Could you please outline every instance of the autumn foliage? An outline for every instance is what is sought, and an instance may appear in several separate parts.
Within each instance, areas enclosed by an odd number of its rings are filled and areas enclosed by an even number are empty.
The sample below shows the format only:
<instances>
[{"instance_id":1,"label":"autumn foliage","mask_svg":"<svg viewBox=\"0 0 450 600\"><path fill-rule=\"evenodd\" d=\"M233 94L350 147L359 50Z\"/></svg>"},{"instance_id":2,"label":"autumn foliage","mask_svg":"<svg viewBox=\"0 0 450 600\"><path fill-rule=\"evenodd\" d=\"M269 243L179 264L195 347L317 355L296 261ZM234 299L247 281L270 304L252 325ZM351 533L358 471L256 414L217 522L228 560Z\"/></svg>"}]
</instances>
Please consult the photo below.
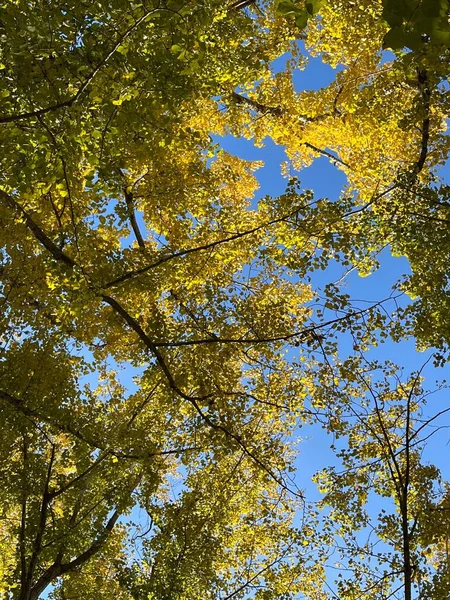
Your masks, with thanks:
<instances>
[{"instance_id":1,"label":"autumn foliage","mask_svg":"<svg viewBox=\"0 0 450 600\"><path fill-rule=\"evenodd\" d=\"M448 598L449 489L438 469L422 456L430 435L445 424L446 406L426 406L425 369L446 364L450 334L449 260L450 256L449 189L441 176L450 148L447 126L449 61L448 14L442 4L424 0L412 16L409 2L366 0L222 2L214 0L24 2L7 0L0 11L0 144L1 291L0 418L0 599L35 600L49 593L56 600L324 599ZM286 191L277 197L260 196L257 174L262 165L225 151L220 142L226 136L281 145L287 158L280 168L286 178ZM317 504L295 481L300 428L322 428L337 459L314 476L322 498ZM408 271L382 299L364 304L352 299L340 282L352 271L369 278L377 269L382 251L408 259ZM321 157L345 175L345 185L338 197L320 198L300 185L302 171ZM407 375L396 364L375 359L369 352L379 344L413 340L420 350L434 353L424 368ZM336 68L333 82L317 90L296 89L294 78L312 56ZM330 273L326 285L318 284L317 272ZM273 66L278 57L286 58L284 69ZM370 508L374 495L386 503Z\"/></svg>"}]
</instances>

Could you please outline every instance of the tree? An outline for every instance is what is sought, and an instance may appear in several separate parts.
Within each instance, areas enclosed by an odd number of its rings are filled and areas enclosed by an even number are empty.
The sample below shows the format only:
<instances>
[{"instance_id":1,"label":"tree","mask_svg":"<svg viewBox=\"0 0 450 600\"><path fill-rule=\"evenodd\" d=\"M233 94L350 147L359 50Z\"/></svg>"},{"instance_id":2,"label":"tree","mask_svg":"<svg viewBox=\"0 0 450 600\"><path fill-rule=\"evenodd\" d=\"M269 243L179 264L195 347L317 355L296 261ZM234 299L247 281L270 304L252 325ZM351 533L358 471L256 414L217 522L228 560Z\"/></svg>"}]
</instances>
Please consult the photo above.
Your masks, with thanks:
<instances>
[{"instance_id":1,"label":"tree","mask_svg":"<svg viewBox=\"0 0 450 600\"><path fill-rule=\"evenodd\" d=\"M414 270L406 289L418 296L413 328L423 345L448 343L445 190L432 185L432 168L447 156L449 142L440 130L448 101L439 88L447 48L399 56L389 68L378 63L386 28L380 6L369 3L365 11L349 2L348 19L342 20L340 5L314 3L304 9L289 3L185 3L172 0L152 3L8 3L1 14L1 163L0 214L2 221L2 346L0 401L4 436L0 447L2 486L0 589L7 599L34 600L52 585L55 598L260 598L323 597L324 559L316 513L289 478L294 457L292 438L297 425L322 418L314 397L334 388L328 358L336 355L338 331L351 330L362 347L388 331L382 304L357 308L334 286L327 286L325 314L309 281L310 274L336 257L369 273L379 249L389 241L394 251L407 255ZM338 201L316 200L292 178L284 195L253 202L258 164L225 153L211 136L227 133L252 137L260 144L266 136L285 146L292 168L298 169L322 154L345 172L350 186ZM292 73L304 60L295 41L305 23L304 39L312 51L345 68L326 90L295 93ZM430 238L430 269L419 260L419 242ZM275 74L271 61L289 51L287 70ZM428 295L430 281L439 278L440 294ZM294 527L294 515L301 506L303 526ZM406 320L394 332L399 337L408 331ZM340 372L343 381L351 380L351 367Z\"/></svg>"},{"instance_id":2,"label":"tree","mask_svg":"<svg viewBox=\"0 0 450 600\"><path fill-rule=\"evenodd\" d=\"M342 599L365 598L446 598L448 593L448 577L446 571L446 557L438 556L448 518L440 510L445 504L446 492L439 469L421 458L427 441L444 427L448 407L430 415L426 409L427 399L432 393L423 389L421 372L425 366L404 382L397 366L373 364L366 364L366 373L372 371L372 380L354 367L355 377L344 384L353 388L353 394L342 394L343 399L353 395L354 401L335 408L334 419L340 422L327 424L340 441L336 442L335 449L343 468L333 467L324 469L317 477L324 495L323 503L332 509L325 518L333 524L336 537L338 578L337 583L338 596Z\"/></svg>"},{"instance_id":3,"label":"tree","mask_svg":"<svg viewBox=\"0 0 450 600\"><path fill-rule=\"evenodd\" d=\"M13 483L2 490L3 544L8 560L3 566L3 589L8 597L33 600L52 584L59 598L70 592L87 594L95 583L95 593L141 597L141 578L146 595L213 595L215 587L236 598L266 581L266 594L276 597L291 585L298 534L289 528L293 510L285 510L285 495L292 494L283 474L293 458L288 442L301 403L294 394L307 372L291 378L279 349L287 340L302 335L309 313L310 287L289 283L276 259L260 250L275 247L278 228L288 228L292 210L283 213L268 201L251 210L249 201L255 188L254 165L221 152L209 167L212 149L209 134L211 97L263 72L271 58L291 45L281 19L276 29L264 32L260 24L238 10L230 14L219 3L146 5L114 4L49 6L10 3L3 13L3 95L2 131L4 176L0 195L2 216L3 345L1 397L3 425L8 434L2 442L2 468L13 475ZM138 505L156 520L159 533L146 543L152 577L129 564L129 537L125 517ZM135 392L125 388L115 369L135 368ZM185 490L179 498L169 496L170 481L183 473ZM191 580L193 562L205 560L204 573ZM241 43L254 35L258 50ZM290 407L276 397L281 390ZM223 515L212 508L223 502ZM189 539L203 531L200 542ZM26 28L17 26L26 17Z\"/></svg>"}]
</instances>

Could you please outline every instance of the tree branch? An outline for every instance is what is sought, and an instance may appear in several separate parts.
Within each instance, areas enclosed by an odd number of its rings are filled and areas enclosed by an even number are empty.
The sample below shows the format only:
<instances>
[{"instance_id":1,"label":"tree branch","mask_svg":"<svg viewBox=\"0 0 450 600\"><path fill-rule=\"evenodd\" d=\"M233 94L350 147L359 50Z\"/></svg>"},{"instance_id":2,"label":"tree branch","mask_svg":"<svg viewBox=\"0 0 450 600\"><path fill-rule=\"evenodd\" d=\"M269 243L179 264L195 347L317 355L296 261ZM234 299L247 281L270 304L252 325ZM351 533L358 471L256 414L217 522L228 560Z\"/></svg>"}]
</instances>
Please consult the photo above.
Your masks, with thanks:
<instances>
[{"instance_id":1,"label":"tree branch","mask_svg":"<svg viewBox=\"0 0 450 600\"><path fill-rule=\"evenodd\" d=\"M47 516L49 504L51 500L49 489L55 455L55 445L51 444L51 453L42 498L42 499L38 529L35 540L33 552L30 561L28 576L31 589L31 583L33 576L42 547L42 541L47 522Z\"/></svg>"},{"instance_id":2,"label":"tree branch","mask_svg":"<svg viewBox=\"0 0 450 600\"><path fill-rule=\"evenodd\" d=\"M226 596L220 599L223 600L230 600L248 587L264 573L280 562L287 555L291 548L293 544L291 544L283 553L258 571L255 575L250 578L237 588Z\"/></svg>"},{"instance_id":3,"label":"tree branch","mask_svg":"<svg viewBox=\"0 0 450 600\"><path fill-rule=\"evenodd\" d=\"M28 212L19 205L13 197L2 190L0 190L0 197L13 211L24 219L26 225L36 238L52 255L56 260L63 263L72 268L76 265L75 261L61 250L44 232L28 213Z\"/></svg>"},{"instance_id":4,"label":"tree branch","mask_svg":"<svg viewBox=\"0 0 450 600\"><path fill-rule=\"evenodd\" d=\"M65 492L88 475L112 453L105 451L103 453L99 454L98 458L93 462L83 471L56 490L49 492L49 499L52 500L63 494Z\"/></svg>"},{"instance_id":5,"label":"tree branch","mask_svg":"<svg viewBox=\"0 0 450 600\"><path fill-rule=\"evenodd\" d=\"M415 181L417 177L424 167L426 159L428 155L428 147L430 136L430 119L431 97L431 89L430 89L428 76L426 70L418 70L417 74L418 76L418 84L422 97L424 114L425 112L425 117L422 122L421 133L421 145L419 157L413 169L411 176L411 184Z\"/></svg>"},{"instance_id":6,"label":"tree branch","mask_svg":"<svg viewBox=\"0 0 450 600\"><path fill-rule=\"evenodd\" d=\"M28 579L27 573L26 548L26 534L27 512L28 482L27 476L28 472L28 447L26 438L24 434L23 439L23 469L22 488L21 517L19 536L20 566L20 574L21 590L25 590Z\"/></svg>"},{"instance_id":7,"label":"tree branch","mask_svg":"<svg viewBox=\"0 0 450 600\"><path fill-rule=\"evenodd\" d=\"M68 563L61 564L60 571L60 575L70 572L74 570L86 562L96 554L102 548L113 529L122 511L117 508L113 513L102 531L89 548L79 555L79 556Z\"/></svg>"},{"instance_id":8,"label":"tree branch","mask_svg":"<svg viewBox=\"0 0 450 600\"><path fill-rule=\"evenodd\" d=\"M176 394L190 403L201 418L210 428L221 431L236 442L241 449L277 483L284 489L302 498L302 495L289 489L283 481L273 473L271 469L251 450L248 448L239 435L234 433L224 426L215 422L206 414L202 410L198 402L203 402L211 398L214 394L210 393L203 396L193 396L185 393L177 384L162 354L154 343L143 330L139 324L116 299L102 294L102 299L112 307L124 320L137 335L154 356L167 379L169 386Z\"/></svg>"},{"instance_id":9,"label":"tree branch","mask_svg":"<svg viewBox=\"0 0 450 600\"><path fill-rule=\"evenodd\" d=\"M116 508L103 529L88 549L81 553L78 557L67 563L55 562L44 572L31 589L30 600L37 600L42 592L46 589L48 585L58 577L65 574L73 571L84 564L100 551L106 542L121 514L120 510Z\"/></svg>"},{"instance_id":10,"label":"tree branch","mask_svg":"<svg viewBox=\"0 0 450 600\"><path fill-rule=\"evenodd\" d=\"M233 10L238 11L248 7L252 5L256 5L256 0L237 0L233 2L229 5L229 10Z\"/></svg>"},{"instance_id":11,"label":"tree branch","mask_svg":"<svg viewBox=\"0 0 450 600\"><path fill-rule=\"evenodd\" d=\"M134 207L134 200L133 195L129 187L125 187L124 192L125 200L129 219L134 233L138 244L140 248L145 249L145 243L137 222Z\"/></svg>"},{"instance_id":12,"label":"tree branch","mask_svg":"<svg viewBox=\"0 0 450 600\"><path fill-rule=\"evenodd\" d=\"M299 208L294 210L280 217L263 223L248 230L236 233L228 237L211 242L198 246L174 252L155 261L155 262L138 269L128 272L103 285L103 289L109 289L133 278L141 275L167 262L187 255L195 252L199 252L211 249L215 247L256 233L263 229L284 221L298 213Z\"/></svg>"},{"instance_id":13,"label":"tree branch","mask_svg":"<svg viewBox=\"0 0 450 600\"><path fill-rule=\"evenodd\" d=\"M242 441L241 437L215 421L202 411L199 403L211 398L214 394L209 394L202 396L193 396L186 393L178 386L158 346L145 332L135 318L114 298L102 293L98 296L115 311L128 325L151 352L165 376L169 386L176 394L190 403L201 418L209 427L222 432L236 442L238 446L276 482L283 488L300 497L302 495L289 489L281 478L276 476L268 466ZM246 232L238 233L224 240L219 240L203 246L175 253L137 271L130 272L110 283L109 287L144 272L162 263L201 249L210 248L228 241L242 237L258 231L264 227L280 222L299 211L295 209L287 215L260 225ZM76 265L75 261L63 253L29 217L26 221L28 227L36 237L52 255L58 261L63 262L72 268ZM298 332L280 337L286 339L305 334L305 332ZM4 198L15 208L17 203L3 192ZM275 339L255 339L251 343L262 343L277 340ZM351 313L334 321L337 322L355 315ZM380 302L368 309L362 310L359 314L372 309ZM210 338L209 343L218 341Z\"/></svg>"},{"instance_id":14,"label":"tree branch","mask_svg":"<svg viewBox=\"0 0 450 600\"><path fill-rule=\"evenodd\" d=\"M328 158L335 163L338 163L350 169L351 169L351 166L346 162L341 159L337 156L326 150L322 149L319 148L312 144L308 142L304 142L301 144L320 154Z\"/></svg>"},{"instance_id":15,"label":"tree branch","mask_svg":"<svg viewBox=\"0 0 450 600\"><path fill-rule=\"evenodd\" d=\"M28 418L36 418L55 428L59 431L72 435L92 448L100 450L118 458L137 460L146 459L159 456L174 455L182 454L184 452L202 449L199 447L186 447L148 452L134 453L128 453L121 450L107 447L101 442L92 438L84 433L79 429L68 424L63 423L25 405L24 401L14 396L3 390L0 390L0 400L6 401L12 407Z\"/></svg>"},{"instance_id":16,"label":"tree branch","mask_svg":"<svg viewBox=\"0 0 450 600\"><path fill-rule=\"evenodd\" d=\"M257 112L264 114L271 114L277 116L281 116L284 112L281 107L273 107L262 104L255 100L249 98L238 93L233 91L231 95L237 104L244 104L248 106Z\"/></svg>"},{"instance_id":17,"label":"tree branch","mask_svg":"<svg viewBox=\"0 0 450 600\"><path fill-rule=\"evenodd\" d=\"M328 326L362 315L373 310L387 300L382 300L366 308L356 311L350 311L345 315L316 325L310 326L304 329L288 334L278 336L263 338L222 338L216 335L208 338L195 340L188 340L165 342L155 341L153 345L157 348L166 348L212 344L245 344L250 345L266 343L272 343L282 341L288 341L297 338L307 338L315 333L316 331Z\"/></svg>"}]
</instances>

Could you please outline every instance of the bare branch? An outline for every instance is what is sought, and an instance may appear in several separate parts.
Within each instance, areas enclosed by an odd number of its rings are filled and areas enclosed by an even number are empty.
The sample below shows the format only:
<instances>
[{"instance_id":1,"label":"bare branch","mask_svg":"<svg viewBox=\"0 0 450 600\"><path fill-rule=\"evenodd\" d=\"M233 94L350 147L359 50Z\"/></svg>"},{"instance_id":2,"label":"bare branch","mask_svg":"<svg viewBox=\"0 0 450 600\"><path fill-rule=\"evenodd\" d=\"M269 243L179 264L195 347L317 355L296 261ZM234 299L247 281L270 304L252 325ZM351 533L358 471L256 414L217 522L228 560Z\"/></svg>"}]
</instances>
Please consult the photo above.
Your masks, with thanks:
<instances>
[{"instance_id":1,"label":"bare branch","mask_svg":"<svg viewBox=\"0 0 450 600\"><path fill-rule=\"evenodd\" d=\"M256 5L256 0L235 0L237 1L232 2L230 6L229 7L230 10L234 10L238 11L248 7L252 5Z\"/></svg>"}]
</instances>

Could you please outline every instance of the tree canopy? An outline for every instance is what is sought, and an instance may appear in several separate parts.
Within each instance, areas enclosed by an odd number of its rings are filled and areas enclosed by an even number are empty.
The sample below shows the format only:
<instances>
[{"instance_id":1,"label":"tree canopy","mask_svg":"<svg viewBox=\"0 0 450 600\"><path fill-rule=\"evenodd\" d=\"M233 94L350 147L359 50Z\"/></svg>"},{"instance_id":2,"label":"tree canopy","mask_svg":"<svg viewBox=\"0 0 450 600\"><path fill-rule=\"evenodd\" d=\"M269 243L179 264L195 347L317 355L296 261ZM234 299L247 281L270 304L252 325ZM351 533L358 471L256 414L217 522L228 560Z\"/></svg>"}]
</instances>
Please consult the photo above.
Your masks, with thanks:
<instances>
[{"instance_id":1,"label":"tree canopy","mask_svg":"<svg viewBox=\"0 0 450 600\"><path fill-rule=\"evenodd\" d=\"M420 3L338 0L324 2L180 0L66 2L7 0L0 11L1 316L0 393L0 597L10 600L117 598L123 600L260 599L448 598L449 485L425 456L429 438L445 424L446 406L430 407L421 369L407 376L398 365L371 357L370 350L389 339L401 344L413 337L419 349L431 351L436 367L446 364L450 339L449 259L450 255L449 188L441 174L450 149L447 132L449 40L448 7L429 0ZM226 152L220 141L226 136L249 139L261 147L269 140L285 149L286 191L277 197L259 196L257 173L262 164ZM410 268L381 301L363 303L353 300L332 274L338 266L343 278L352 270L370 278L384 250L407 259ZM322 500L313 502L295 480L298 431L307 426L322 427L337 457L315 476ZM321 156L345 175L346 185L337 197L320 198L300 185L301 172ZM335 68L333 82L320 89L297 89L294 78L313 55ZM331 274L323 287L316 285L318 271ZM339 554L337 580L328 564Z\"/></svg>"}]
</instances>

